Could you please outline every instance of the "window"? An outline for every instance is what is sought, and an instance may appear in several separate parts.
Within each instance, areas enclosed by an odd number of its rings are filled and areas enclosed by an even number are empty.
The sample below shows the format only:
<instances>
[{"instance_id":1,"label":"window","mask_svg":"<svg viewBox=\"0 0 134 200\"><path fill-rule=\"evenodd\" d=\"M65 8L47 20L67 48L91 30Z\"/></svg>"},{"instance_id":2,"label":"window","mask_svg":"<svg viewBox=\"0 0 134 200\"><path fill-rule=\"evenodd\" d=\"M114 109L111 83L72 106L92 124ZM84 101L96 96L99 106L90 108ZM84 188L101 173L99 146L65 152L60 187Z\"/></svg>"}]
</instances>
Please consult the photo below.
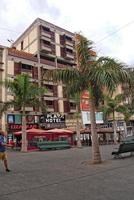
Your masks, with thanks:
<instances>
[{"instance_id":1,"label":"window","mask_svg":"<svg viewBox=\"0 0 134 200\"><path fill-rule=\"evenodd\" d=\"M66 50L67 52L72 54L73 52L73 50L66 48Z\"/></svg>"},{"instance_id":2,"label":"window","mask_svg":"<svg viewBox=\"0 0 134 200\"><path fill-rule=\"evenodd\" d=\"M70 41L72 41L72 38L66 35L65 38Z\"/></svg>"},{"instance_id":3,"label":"window","mask_svg":"<svg viewBox=\"0 0 134 200\"><path fill-rule=\"evenodd\" d=\"M70 102L70 108L72 109L76 109L76 104L72 102Z\"/></svg>"},{"instance_id":4,"label":"window","mask_svg":"<svg viewBox=\"0 0 134 200\"><path fill-rule=\"evenodd\" d=\"M21 50L23 50L23 41L21 41Z\"/></svg>"},{"instance_id":5,"label":"window","mask_svg":"<svg viewBox=\"0 0 134 200\"><path fill-rule=\"evenodd\" d=\"M50 32L50 28L46 27L43 27L44 32L45 31Z\"/></svg>"},{"instance_id":6,"label":"window","mask_svg":"<svg viewBox=\"0 0 134 200\"><path fill-rule=\"evenodd\" d=\"M32 66L31 65L23 64L22 65L22 69L27 70L31 70L32 68Z\"/></svg>"},{"instance_id":7,"label":"window","mask_svg":"<svg viewBox=\"0 0 134 200\"><path fill-rule=\"evenodd\" d=\"M46 105L51 106L53 106L53 101L46 101Z\"/></svg>"},{"instance_id":8,"label":"window","mask_svg":"<svg viewBox=\"0 0 134 200\"><path fill-rule=\"evenodd\" d=\"M43 43L50 46L50 42L45 40L44 39Z\"/></svg>"},{"instance_id":9,"label":"window","mask_svg":"<svg viewBox=\"0 0 134 200\"><path fill-rule=\"evenodd\" d=\"M45 85L45 87L49 90L53 90L53 85Z\"/></svg>"}]
</instances>

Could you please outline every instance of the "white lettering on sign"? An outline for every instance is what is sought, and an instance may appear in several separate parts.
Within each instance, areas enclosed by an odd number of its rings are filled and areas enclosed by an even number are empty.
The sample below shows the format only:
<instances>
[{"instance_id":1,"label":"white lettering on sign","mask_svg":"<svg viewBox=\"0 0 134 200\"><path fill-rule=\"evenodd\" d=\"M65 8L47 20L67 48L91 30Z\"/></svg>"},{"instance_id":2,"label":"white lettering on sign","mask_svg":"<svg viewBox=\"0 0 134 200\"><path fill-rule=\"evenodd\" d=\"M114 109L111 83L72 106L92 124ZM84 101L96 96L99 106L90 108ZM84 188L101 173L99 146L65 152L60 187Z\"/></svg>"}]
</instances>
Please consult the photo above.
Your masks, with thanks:
<instances>
[{"instance_id":1,"label":"white lettering on sign","mask_svg":"<svg viewBox=\"0 0 134 200\"><path fill-rule=\"evenodd\" d=\"M40 123L65 123L65 115L58 114L54 114L50 113L45 115L40 116Z\"/></svg>"}]
</instances>

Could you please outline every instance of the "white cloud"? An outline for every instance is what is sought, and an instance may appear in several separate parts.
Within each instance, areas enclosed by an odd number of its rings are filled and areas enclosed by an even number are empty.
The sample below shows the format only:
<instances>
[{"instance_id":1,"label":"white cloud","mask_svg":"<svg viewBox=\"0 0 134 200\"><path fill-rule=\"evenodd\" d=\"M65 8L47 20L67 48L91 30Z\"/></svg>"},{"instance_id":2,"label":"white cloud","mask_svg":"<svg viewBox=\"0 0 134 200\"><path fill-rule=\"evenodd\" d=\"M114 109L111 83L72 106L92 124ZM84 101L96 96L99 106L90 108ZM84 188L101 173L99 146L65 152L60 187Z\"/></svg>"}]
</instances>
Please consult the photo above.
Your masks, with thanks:
<instances>
[{"instance_id":1,"label":"white cloud","mask_svg":"<svg viewBox=\"0 0 134 200\"><path fill-rule=\"evenodd\" d=\"M75 0L61 0L22 0L1 0L0 13L1 26L10 28L17 32L23 32L24 28L30 25L35 18L39 17L56 24L60 26L73 32L79 31L83 32L85 36L94 41L97 51L101 54L115 57L125 62L129 63L133 63L133 44L134 22L130 25L123 28L115 34L108 37L107 36L108 35L117 30L125 24L134 20L134 14L133 9L134 5L133 0L108 0L85 0L81 1ZM8 31L4 32L0 29L0 43L5 42L7 36L8 37L15 39L19 33L10 32ZM1 33L5 33L2 36ZM105 37L107 37L103 40L101 40ZM1 7L3 4L3 8Z\"/></svg>"}]
</instances>

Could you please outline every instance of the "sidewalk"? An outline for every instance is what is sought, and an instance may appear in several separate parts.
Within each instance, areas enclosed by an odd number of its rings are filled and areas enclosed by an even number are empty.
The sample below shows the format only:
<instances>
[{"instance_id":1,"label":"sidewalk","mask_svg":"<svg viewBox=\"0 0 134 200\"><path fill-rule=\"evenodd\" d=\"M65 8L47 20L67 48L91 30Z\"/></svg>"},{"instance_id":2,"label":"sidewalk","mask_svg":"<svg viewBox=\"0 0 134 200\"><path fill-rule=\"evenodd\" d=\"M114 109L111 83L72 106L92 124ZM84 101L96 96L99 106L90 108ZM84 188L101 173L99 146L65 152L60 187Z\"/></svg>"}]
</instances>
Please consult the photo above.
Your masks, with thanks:
<instances>
[{"instance_id":1,"label":"sidewalk","mask_svg":"<svg viewBox=\"0 0 134 200\"><path fill-rule=\"evenodd\" d=\"M120 200L118 199L127 200L134 200L134 191L133 187L134 183L134 156L123 159L112 159L111 152L113 149L113 145L105 145L101 147L102 158L104 162L100 165L91 165L89 161L91 158L91 147L85 147L81 149L74 148L66 150L62 150L42 152L20 153L22 152L9 152L9 161L12 171L11 173L5 173L1 164L0 169L0 200Z\"/></svg>"}]
</instances>

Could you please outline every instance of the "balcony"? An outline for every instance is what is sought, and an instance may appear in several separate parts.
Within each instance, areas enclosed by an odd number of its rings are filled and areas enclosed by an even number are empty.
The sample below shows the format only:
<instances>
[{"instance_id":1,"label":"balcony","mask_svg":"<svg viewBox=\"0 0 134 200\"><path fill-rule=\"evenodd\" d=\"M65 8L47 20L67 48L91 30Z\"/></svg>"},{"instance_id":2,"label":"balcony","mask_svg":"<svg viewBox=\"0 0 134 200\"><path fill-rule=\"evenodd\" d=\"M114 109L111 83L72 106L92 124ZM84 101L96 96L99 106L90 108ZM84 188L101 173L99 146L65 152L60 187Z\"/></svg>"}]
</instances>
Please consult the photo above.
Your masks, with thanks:
<instances>
[{"instance_id":1,"label":"balcony","mask_svg":"<svg viewBox=\"0 0 134 200\"><path fill-rule=\"evenodd\" d=\"M70 107L70 113L76 113L76 107Z\"/></svg>"},{"instance_id":2,"label":"balcony","mask_svg":"<svg viewBox=\"0 0 134 200\"><path fill-rule=\"evenodd\" d=\"M48 96L53 96L53 90L51 90L47 88L47 91L45 95Z\"/></svg>"},{"instance_id":3,"label":"balcony","mask_svg":"<svg viewBox=\"0 0 134 200\"><path fill-rule=\"evenodd\" d=\"M66 52L66 58L73 59L74 59L74 55L70 53Z\"/></svg>"},{"instance_id":4,"label":"balcony","mask_svg":"<svg viewBox=\"0 0 134 200\"><path fill-rule=\"evenodd\" d=\"M41 59L41 63L47 65L51 67L52 65L52 67L56 67L56 66L55 62L45 59ZM45 69L46 69L46 67L42 67Z\"/></svg>"},{"instance_id":5,"label":"balcony","mask_svg":"<svg viewBox=\"0 0 134 200\"><path fill-rule=\"evenodd\" d=\"M73 52L74 48L74 47L66 44L66 48L72 50Z\"/></svg>"},{"instance_id":6,"label":"balcony","mask_svg":"<svg viewBox=\"0 0 134 200\"><path fill-rule=\"evenodd\" d=\"M46 37L51 39L51 32L49 32L41 31L41 38L43 35L46 39Z\"/></svg>"},{"instance_id":7,"label":"balcony","mask_svg":"<svg viewBox=\"0 0 134 200\"><path fill-rule=\"evenodd\" d=\"M32 72L26 71L22 71L21 74L27 74L31 79L32 77Z\"/></svg>"},{"instance_id":8,"label":"balcony","mask_svg":"<svg viewBox=\"0 0 134 200\"><path fill-rule=\"evenodd\" d=\"M64 68L68 67L67 63L65 66L65 64L57 63L58 68Z\"/></svg>"},{"instance_id":9,"label":"balcony","mask_svg":"<svg viewBox=\"0 0 134 200\"><path fill-rule=\"evenodd\" d=\"M50 53L52 52L51 47L51 46L44 44L42 44L41 47L41 49L46 51Z\"/></svg>"},{"instance_id":10,"label":"balcony","mask_svg":"<svg viewBox=\"0 0 134 200\"><path fill-rule=\"evenodd\" d=\"M51 97L45 96L48 94L45 94L43 98L45 99L43 100L50 101L57 100L59 98L57 97L53 97L49 96Z\"/></svg>"},{"instance_id":11,"label":"balcony","mask_svg":"<svg viewBox=\"0 0 134 200\"><path fill-rule=\"evenodd\" d=\"M53 105L54 102L49 100L49 102L47 99L46 103L47 111L50 112L54 112L54 103Z\"/></svg>"},{"instance_id":12,"label":"balcony","mask_svg":"<svg viewBox=\"0 0 134 200\"><path fill-rule=\"evenodd\" d=\"M41 36L41 39L45 41L51 42L51 38L45 37L46 36Z\"/></svg>"},{"instance_id":13,"label":"balcony","mask_svg":"<svg viewBox=\"0 0 134 200\"><path fill-rule=\"evenodd\" d=\"M68 45L72 47L74 46L73 41L65 40L65 45Z\"/></svg>"},{"instance_id":14,"label":"balcony","mask_svg":"<svg viewBox=\"0 0 134 200\"><path fill-rule=\"evenodd\" d=\"M33 107L25 107L25 110L28 111L33 111Z\"/></svg>"},{"instance_id":15,"label":"balcony","mask_svg":"<svg viewBox=\"0 0 134 200\"><path fill-rule=\"evenodd\" d=\"M54 112L54 108L52 107L48 107L47 105L47 111L50 112Z\"/></svg>"}]
</instances>

